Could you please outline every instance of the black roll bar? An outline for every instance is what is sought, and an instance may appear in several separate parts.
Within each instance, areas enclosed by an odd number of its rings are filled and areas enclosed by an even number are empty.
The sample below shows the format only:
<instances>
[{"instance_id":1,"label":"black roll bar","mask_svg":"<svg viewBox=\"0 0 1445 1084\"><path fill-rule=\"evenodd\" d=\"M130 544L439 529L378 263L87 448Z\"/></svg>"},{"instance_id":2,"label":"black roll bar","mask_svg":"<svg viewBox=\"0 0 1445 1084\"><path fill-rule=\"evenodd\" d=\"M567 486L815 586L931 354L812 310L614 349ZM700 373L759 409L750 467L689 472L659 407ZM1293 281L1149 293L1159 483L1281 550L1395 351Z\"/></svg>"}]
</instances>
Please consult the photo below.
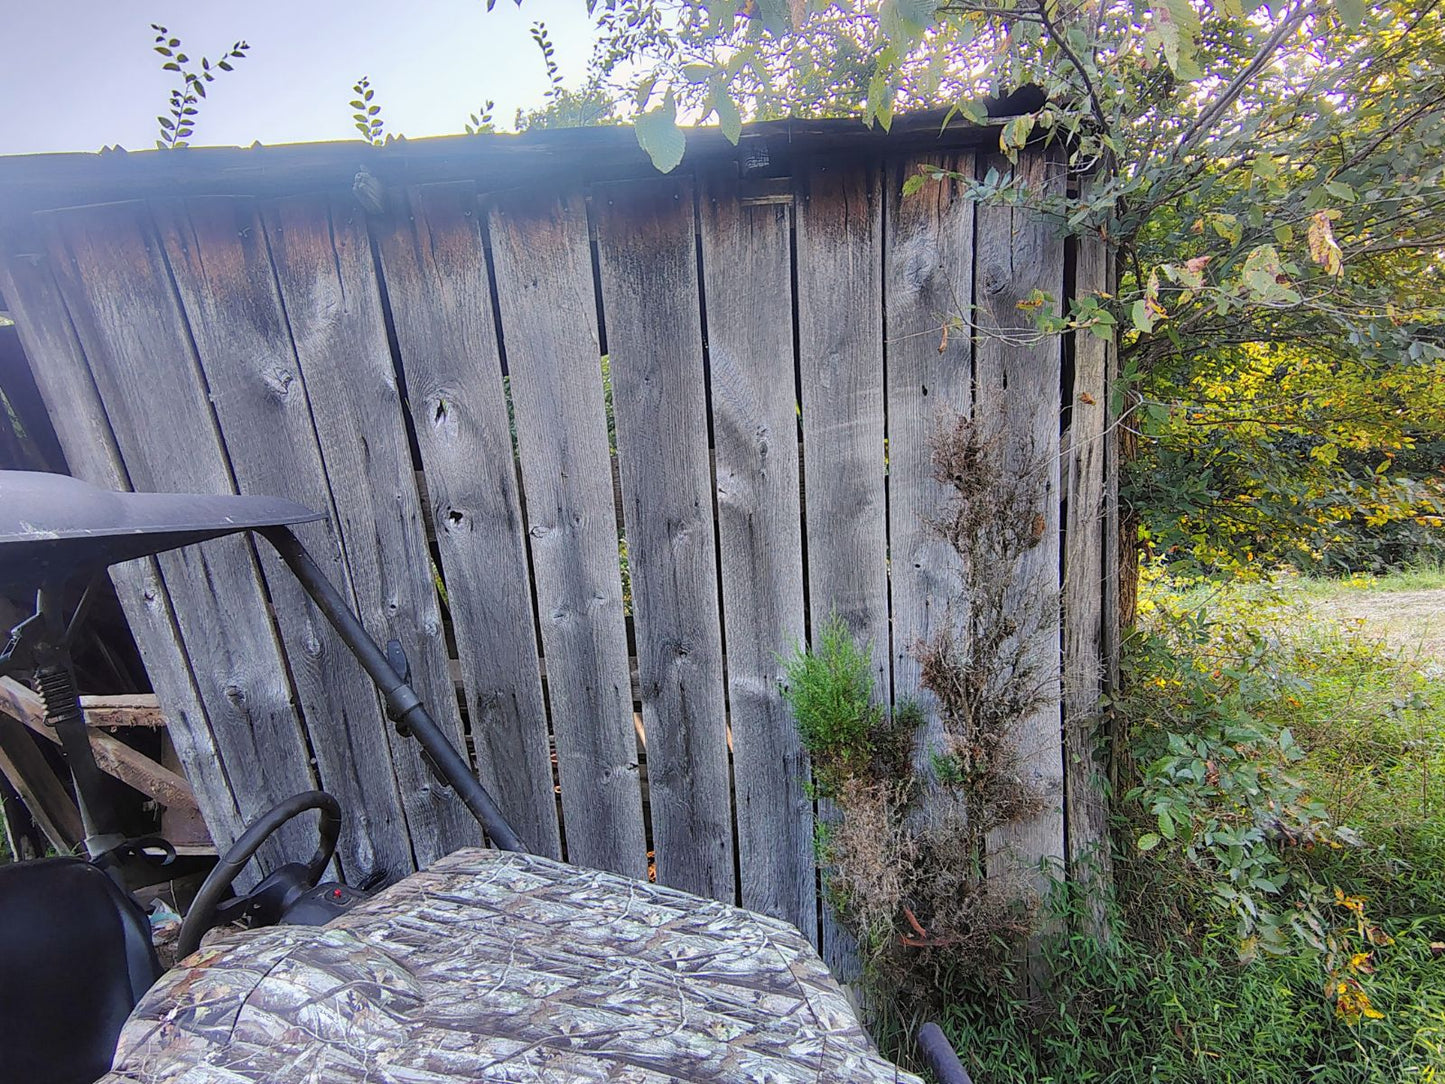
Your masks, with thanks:
<instances>
[{"instance_id":1,"label":"black roll bar","mask_svg":"<svg viewBox=\"0 0 1445 1084\"><path fill-rule=\"evenodd\" d=\"M470 810L493 843L502 850L525 852L526 848L492 798L428 712L418 695L397 671L292 531L284 525L255 528L268 540L383 694L388 713L402 733L416 737L434 766Z\"/></svg>"}]
</instances>

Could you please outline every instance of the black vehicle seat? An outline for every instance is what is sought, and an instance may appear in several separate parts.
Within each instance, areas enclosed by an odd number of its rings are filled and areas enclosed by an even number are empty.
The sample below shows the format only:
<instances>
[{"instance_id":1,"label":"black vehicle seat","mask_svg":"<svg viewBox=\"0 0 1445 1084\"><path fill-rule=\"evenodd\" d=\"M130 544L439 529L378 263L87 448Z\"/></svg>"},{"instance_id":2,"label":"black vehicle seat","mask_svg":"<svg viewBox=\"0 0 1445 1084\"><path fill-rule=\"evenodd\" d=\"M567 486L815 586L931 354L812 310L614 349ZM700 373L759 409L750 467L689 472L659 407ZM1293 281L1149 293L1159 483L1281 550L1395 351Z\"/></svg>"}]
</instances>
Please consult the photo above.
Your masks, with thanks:
<instances>
[{"instance_id":1,"label":"black vehicle seat","mask_svg":"<svg viewBox=\"0 0 1445 1084\"><path fill-rule=\"evenodd\" d=\"M145 912L100 869L80 859L54 858L0 866L0 1081L34 1084L90 1084L110 1069L118 1034L131 1009L160 973Z\"/></svg>"}]
</instances>

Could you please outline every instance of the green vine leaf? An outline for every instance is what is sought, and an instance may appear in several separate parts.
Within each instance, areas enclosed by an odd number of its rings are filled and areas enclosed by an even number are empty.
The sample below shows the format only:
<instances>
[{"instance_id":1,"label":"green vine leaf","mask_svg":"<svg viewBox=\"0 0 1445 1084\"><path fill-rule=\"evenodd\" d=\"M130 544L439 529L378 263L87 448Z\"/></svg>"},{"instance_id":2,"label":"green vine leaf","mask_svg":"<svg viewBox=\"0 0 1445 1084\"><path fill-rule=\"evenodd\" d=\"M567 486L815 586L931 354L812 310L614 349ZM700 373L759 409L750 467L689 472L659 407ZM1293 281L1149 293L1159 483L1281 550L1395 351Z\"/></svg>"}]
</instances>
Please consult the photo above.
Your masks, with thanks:
<instances>
[{"instance_id":1,"label":"green vine leaf","mask_svg":"<svg viewBox=\"0 0 1445 1084\"><path fill-rule=\"evenodd\" d=\"M1362 26L1366 13L1366 6L1363 0L1335 0L1335 9L1340 18L1346 25L1356 28Z\"/></svg>"},{"instance_id":2,"label":"green vine leaf","mask_svg":"<svg viewBox=\"0 0 1445 1084\"><path fill-rule=\"evenodd\" d=\"M635 132L639 145L647 153L655 168L664 173L670 172L679 165L684 155L686 144L685 134L676 122L676 102L673 93L669 90L662 105L656 109L637 118L635 124Z\"/></svg>"},{"instance_id":3,"label":"green vine leaf","mask_svg":"<svg viewBox=\"0 0 1445 1084\"><path fill-rule=\"evenodd\" d=\"M741 138L742 118L739 107L730 95L726 86L719 86L714 96L714 108L717 115L722 133L735 146Z\"/></svg>"}]
</instances>

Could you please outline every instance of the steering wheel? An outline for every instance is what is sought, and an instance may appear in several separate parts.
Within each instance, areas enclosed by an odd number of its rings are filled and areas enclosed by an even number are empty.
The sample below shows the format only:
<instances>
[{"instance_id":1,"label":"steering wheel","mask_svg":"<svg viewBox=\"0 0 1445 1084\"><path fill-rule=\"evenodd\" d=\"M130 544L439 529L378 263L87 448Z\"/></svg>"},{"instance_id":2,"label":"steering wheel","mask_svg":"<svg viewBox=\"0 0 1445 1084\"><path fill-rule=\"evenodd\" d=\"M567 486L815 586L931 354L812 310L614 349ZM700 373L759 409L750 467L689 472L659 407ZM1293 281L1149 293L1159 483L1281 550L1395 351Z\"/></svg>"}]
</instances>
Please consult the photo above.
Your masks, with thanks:
<instances>
[{"instance_id":1,"label":"steering wheel","mask_svg":"<svg viewBox=\"0 0 1445 1084\"><path fill-rule=\"evenodd\" d=\"M301 883L303 891L317 885L335 852L341 824L340 806L336 799L325 791L313 790L292 796L273 807L252 823L232 845L204 881L183 921L176 943L178 959L189 955L198 949L202 935L215 926L257 909L268 887L283 874L291 887ZM274 872L246 896L223 901L235 878L268 839L285 824L301 813L313 809L320 810L318 849L305 867L292 863Z\"/></svg>"}]
</instances>

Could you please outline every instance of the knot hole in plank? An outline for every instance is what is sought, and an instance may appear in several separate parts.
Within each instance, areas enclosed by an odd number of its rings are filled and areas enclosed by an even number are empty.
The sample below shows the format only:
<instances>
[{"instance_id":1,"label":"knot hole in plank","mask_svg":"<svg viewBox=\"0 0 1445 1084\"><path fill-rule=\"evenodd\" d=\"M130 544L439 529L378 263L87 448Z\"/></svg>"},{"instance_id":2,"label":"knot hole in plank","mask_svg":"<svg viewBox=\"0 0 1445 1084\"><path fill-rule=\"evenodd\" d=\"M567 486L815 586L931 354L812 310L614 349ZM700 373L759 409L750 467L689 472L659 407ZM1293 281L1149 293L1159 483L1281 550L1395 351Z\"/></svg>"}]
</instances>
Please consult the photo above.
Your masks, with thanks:
<instances>
[{"instance_id":1,"label":"knot hole in plank","mask_svg":"<svg viewBox=\"0 0 1445 1084\"><path fill-rule=\"evenodd\" d=\"M981 260L979 265L981 284L985 292L992 295L1003 293L1010 286L1012 279L1012 269L1010 265L1010 261L1005 258L993 258Z\"/></svg>"},{"instance_id":2,"label":"knot hole in plank","mask_svg":"<svg viewBox=\"0 0 1445 1084\"><path fill-rule=\"evenodd\" d=\"M277 402L283 402L288 398L296 378L295 372L283 365L272 365L265 368L262 373L262 378L268 397Z\"/></svg>"}]
</instances>

